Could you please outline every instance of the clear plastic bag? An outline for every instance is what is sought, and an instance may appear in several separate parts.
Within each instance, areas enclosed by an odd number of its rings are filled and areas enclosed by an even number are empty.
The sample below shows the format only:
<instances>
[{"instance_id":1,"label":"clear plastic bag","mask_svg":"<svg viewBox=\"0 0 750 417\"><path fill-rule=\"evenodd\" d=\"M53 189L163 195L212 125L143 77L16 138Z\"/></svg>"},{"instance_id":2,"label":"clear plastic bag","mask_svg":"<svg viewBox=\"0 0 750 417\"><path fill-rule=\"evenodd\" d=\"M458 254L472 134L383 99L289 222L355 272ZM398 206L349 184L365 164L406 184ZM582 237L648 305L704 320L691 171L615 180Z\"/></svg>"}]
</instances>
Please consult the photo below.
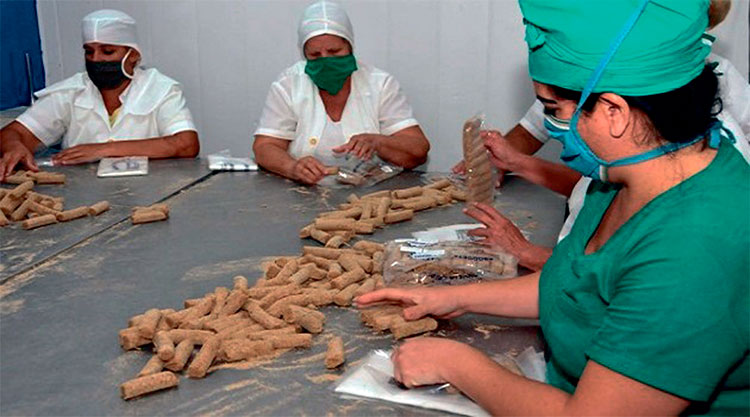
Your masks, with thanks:
<instances>
[{"instance_id":1,"label":"clear plastic bag","mask_svg":"<svg viewBox=\"0 0 750 417\"><path fill-rule=\"evenodd\" d=\"M492 204L494 200L496 177L496 173L494 167L491 162L483 140L481 137L480 132L484 124L484 116L480 114L469 119L464 123L462 140L465 169L465 179L467 198L467 203L478 202L488 204Z\"/></svg>"},{"instance_id":2,"label":"clear plastic bag","mask_svg":"<svg viewBox=\"0 0 750 417\"><path fill-rule=\"evenodd\" d=\"M516 276L518 262L517 258L509 254L469 242L460 241L427 242L414 239L399 239L387 243L384 255L383 277L388 286L441 285L456 285L476 282L488 279L506 278Z\"/></svg>"},{"instance_id":3,"label":"clear plastic bag","mask_svg":"<svg viewBox=\"0 0 750 417\"><path fill-rule=\"evenodd\" d=\"M374 185L397 175L403 171L403 168L389 164L381 159L377 156L373 156L371 159L367 160L360 159L351 154L347 154L344 158L343 162L339 167L338 173L336 178L338 182L350 185L368 187Z\"/></svg>"},{"instance_id":4,"label":"clear plastic bag","mask_svg":"<svg viewBox=\"0 0 750 417\"><path fill-rule=\"evenodd\" d=\"M254 171L259 168L252 158L246 158L232 157L230 152L227 148L216 153L208 155L208 165L210 170L215 171Z\"/></svg>"},{"instance_id":5,"label":"clear plastic bag","mask_svg":"<svg viewBox=\"0 0 750 417\"><path fill-rule=\"evenodd\" d=\"M447 384L409 389L400 386L393 378L393 367L390 357L390 351L375 350L366 357L361 364L347 372L333 388L336 393L358 396L425 408L440 410L463 415L484 417L489 415L471 400Z\"/></svg>"}]
</instances>

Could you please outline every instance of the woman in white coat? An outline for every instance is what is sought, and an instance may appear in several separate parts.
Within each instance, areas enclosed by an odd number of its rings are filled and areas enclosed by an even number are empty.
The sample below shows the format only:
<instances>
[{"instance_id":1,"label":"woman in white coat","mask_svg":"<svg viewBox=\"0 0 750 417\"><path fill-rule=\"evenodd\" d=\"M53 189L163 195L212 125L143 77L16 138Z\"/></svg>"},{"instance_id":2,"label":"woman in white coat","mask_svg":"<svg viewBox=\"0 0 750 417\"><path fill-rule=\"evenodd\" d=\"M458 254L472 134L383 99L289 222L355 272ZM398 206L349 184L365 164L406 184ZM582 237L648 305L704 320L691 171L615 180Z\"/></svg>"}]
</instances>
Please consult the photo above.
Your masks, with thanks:
<instances>
[{"instance_id":1,"label":"woman in white coat","mask_svg":"<svg viewBox=\"0 0 750 417\"><path fill-rule=\"evenodd\" d=\"M375 155L391 163L407 168L413 168L425 162L429 144L396 81L390 74L356 60L353 55L353 31L347 14L339 4L324 0L308 6L299 25L299 46L305 59L285 70L271 86L255 136L253 148L257 163L264 168L282 176L307 184L315 184L325 176L327 166L337 165L338 157L348 152L366 160Z\"/></svg>"},{"instance_id":2,"label":"woman in white coat","mask_svg":"<svg viewBox=\"0 0 750 417\"><path fill-rule=\"evenodd\" d=\"M136 37L136 21L127 14L114 10L99 10L86 16L82 23L83 45L86 63L86 70L35 93L38 99L26 112L0 131L0 179L9 174L19 163L32 170L37 170L32 153L43 147L61 143L64 150L53 157L53 163L61 165L71 165L94 161L107 157L139 155L152 158L195 157L199 151L198 135L179 83L154 69L139 69L141 54Z\"/></svg>"}]
</instances>

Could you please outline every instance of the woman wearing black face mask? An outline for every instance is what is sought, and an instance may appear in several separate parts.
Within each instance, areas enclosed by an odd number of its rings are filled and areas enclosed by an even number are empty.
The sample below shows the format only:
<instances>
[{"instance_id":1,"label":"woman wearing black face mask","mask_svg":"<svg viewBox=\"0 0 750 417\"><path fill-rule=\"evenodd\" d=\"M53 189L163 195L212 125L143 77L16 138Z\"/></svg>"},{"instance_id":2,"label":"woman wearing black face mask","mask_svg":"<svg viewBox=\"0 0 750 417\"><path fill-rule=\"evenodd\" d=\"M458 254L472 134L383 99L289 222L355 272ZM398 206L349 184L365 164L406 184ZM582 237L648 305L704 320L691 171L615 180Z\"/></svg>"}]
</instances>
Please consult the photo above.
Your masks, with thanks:
<instances>
[{"instance_id":1,"label":"woman wearing black face mask","mask_svg":"<svg viewBox=\"0 0 750 417\"><path fill-rule=\"evenodd\" d=\"M19 163L33 170L37 169L33 159L33 152L42 145L50 146L61 141L64 150L52 159L56 164L71 165L94 161L107 157L138 155L153 158L195 157L199 150L198 136L179 84L156 70L139 68L141 53L136 38L135 21L125 13L114 10L100 10L87 15L82 22L83 44L86 70L35 93L39 100L15 121L0 131L0 180L10 173Z\"/></svg>"}]
</instances>

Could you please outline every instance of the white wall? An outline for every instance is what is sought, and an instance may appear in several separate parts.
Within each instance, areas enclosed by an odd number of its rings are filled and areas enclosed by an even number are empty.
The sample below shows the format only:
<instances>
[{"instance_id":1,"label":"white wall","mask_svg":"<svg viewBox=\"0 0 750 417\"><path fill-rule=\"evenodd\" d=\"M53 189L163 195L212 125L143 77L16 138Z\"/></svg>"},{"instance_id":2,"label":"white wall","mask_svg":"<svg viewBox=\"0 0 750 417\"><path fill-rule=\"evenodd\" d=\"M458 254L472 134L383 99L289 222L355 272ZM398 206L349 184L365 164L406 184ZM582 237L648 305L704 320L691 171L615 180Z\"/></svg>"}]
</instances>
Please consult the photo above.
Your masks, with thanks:
<instances>
[{"instance_id":1,"label":"white wall","mask_svg":"<svg viewBox=\"0 0 750 417\"><path fill-rule=\"evenodd\" d=\"M80 21L85 14L100 8L117 8L137 19L144 62L181 82L200 132L203 155L228 147L236 155L250 153L252 137L268 88L279 72L300 58L296 43L296 24L307 0L37 0L48 85L84 69L80 33ZM355 29L355 52L358 58L393 73L402 85L433 147L430 155L429 170L446 170L461 157L460 132L464 120L480 110L486 114L489 126L508 131L524 113L533 100L533 92L527 73L522 17L516 0L343 0ZM715 50L731 60L744 75L748 72L748 0L735 0L731 13L716 33L720 36ZM549 156L558 153L554 148L543 152Z\"/></svg>"}]
</instances>

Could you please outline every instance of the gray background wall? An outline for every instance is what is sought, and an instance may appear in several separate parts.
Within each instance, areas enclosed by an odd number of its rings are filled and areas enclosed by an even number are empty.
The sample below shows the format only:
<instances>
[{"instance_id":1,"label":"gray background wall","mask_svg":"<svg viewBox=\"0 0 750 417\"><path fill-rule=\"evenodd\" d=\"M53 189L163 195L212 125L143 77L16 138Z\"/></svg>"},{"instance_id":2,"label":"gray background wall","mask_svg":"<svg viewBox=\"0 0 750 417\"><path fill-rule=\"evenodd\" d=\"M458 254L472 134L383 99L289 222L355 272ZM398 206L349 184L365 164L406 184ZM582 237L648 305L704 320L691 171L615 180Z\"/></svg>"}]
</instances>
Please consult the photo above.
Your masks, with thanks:
<instances>
[{"instance_id":1,"label":"gray background wall","mask_svg":"<svg viewBox=\"0 0 750 417\"><path fill-rule=\"evenodd\" d=\"M254 130L270 84L282 70L301 58L297 47L296 26L300 15L309 0L38 0L38 9L48 85L84 69L79 21L88 13L101 8L118 8L137 19L145 65L155 67L182 83L201 135L202 155L228 148L237 156L249 154ZM533 92L526 69L526 49L521 14L516 0L343 0L355 29L355 52L359 59L389 71L399 80L433 146L428 169L446 171L460 158L460 134L462 121L480 111L485 113L490 127L506 131L514 125L533 101ZM730 15L715 33L719 38L714 50L732 61L742 74L748 74L748 0L735 0ZM542 150L547 157L555 157L559 152L554 143Z\"/></svg>"}]
</instances>

